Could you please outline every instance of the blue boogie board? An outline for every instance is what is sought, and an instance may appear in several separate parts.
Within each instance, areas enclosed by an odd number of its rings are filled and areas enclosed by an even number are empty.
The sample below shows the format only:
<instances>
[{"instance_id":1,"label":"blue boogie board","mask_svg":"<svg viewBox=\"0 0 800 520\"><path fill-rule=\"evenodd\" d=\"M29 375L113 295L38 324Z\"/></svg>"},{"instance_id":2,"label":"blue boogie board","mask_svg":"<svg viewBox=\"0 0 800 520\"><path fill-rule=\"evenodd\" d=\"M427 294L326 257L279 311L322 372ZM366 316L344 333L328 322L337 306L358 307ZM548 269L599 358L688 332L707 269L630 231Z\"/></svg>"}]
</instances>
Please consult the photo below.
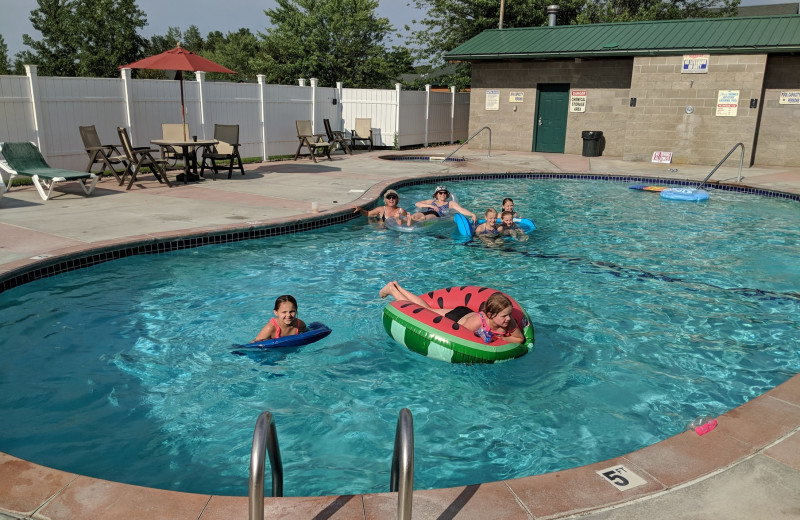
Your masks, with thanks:
<instances>
[{"instance_id":1,"label":"blue boogie board","mask_svg":"<svg viewBox=\"0 0 800 520\"><path fill-rule=\"evenodd\" d=\"M319 322L313 322L308 325L308 330L300 334L278 338L264 340L243 345L234 344L233 347L237 349L266 349L284 347L296 347L315 342L327 336L332 332L330 328Z\"/></svg>"},{"instance_id":2,"label":"blue boogie board","mask_svg":"<svg viewBox=\"0 0 800 520\"><path fill-rule=\"evenodd\" d=\"M474 228L468 219L462 215L456 215L455 219L457 224L459 233L463 235L473 235L476 226L485 223L485 219L478 220ZM517 224L526 235L536 229L536 227L532 221L526 218L514 218L513 222ZM501 224L501 219L497 219L497 223ZM461 217L462 221L460 222L458 217Z\"/></svg>"}]
</instances>

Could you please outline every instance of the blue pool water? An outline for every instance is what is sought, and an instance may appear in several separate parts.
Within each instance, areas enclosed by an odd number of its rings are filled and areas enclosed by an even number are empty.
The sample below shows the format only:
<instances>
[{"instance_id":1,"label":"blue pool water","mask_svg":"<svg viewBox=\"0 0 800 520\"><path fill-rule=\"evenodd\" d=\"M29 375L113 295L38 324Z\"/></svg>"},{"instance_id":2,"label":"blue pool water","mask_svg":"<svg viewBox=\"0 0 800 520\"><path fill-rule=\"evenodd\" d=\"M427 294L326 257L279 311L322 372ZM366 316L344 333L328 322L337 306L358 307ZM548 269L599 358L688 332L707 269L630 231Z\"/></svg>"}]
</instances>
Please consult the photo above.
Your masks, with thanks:
<instances>
[{"instance_id":1,"label":"blue pool water","mask_svg":"<svg viewBox=\"0 0 800 520\"><path fill-rule=\"evenodd\" d=\"M523 217L531 218L538 228L528 241L488 248L477 242L464 243L445 230L427 234L395 233L361 219L347 225L289 236L123 259L27 284L0 294L0 327L4 337L0 370L0 450L44 465L101 478L180 491L246 495L252 431L259 412L269 408L275 417L285 469L285 495L339 494L388 491L394 433L399 410L408 406L415 420L415 488L456 486L554 471L618 456L678 433L697 415L721 415L800 372L800 208L796 202L714 191L706 204L671 202L617 183L507 180L450 184L462 204L478 213L512 194ZM452 365L422 357L393 342L382 329L379 289L392 278L419 292L452 285L485 285L509 292L527 309L536 327L536 345L527 356L499 365ZM302 319L326 323L334 332L319 343L253 358L231 355L231 344L250 341L269 318L275 297L286 292L298 298ZM429 197L430 185L400 190L404 202Z\"/></svg>"}]
</instances>

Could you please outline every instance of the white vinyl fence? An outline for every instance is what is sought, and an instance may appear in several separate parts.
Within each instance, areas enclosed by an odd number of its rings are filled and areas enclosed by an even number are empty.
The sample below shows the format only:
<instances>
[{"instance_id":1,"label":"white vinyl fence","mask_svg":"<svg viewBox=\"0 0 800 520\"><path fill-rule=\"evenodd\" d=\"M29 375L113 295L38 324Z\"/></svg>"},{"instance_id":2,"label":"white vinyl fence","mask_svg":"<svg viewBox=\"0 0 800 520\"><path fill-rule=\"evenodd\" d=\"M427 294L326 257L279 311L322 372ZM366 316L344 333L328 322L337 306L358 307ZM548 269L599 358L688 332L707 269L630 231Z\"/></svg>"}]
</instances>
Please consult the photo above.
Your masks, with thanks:
<instances>
[{"instance_id":1,"label":"white vinyl fence","mask_svg":"<svg viewBox=\"0 0 800 520\"><path fill-rule=\"evenodd\" d=\"M240 124L241 156L266 158L270 156L294 154L298 143L295 120L312 120L316 132L324 133L323 119L329 119L334 130L352 131L356 118L371 118L375 147L399 147L465 140L468 132L469 94L456 92L402 91L399 84L392 90L347 89L338 84L336 88L318 87L316 79L299 81L299 86L267 85L261 75L256 83L205 82L205 73L199 72L194 81L184 81L184 101L190 133L200 138L212 138L214 124ZM35 66L27 65L27 76L0 76L0 141L34 141L52 166L83 171L88 161L78 130L78 126L95 125L102 143L118 143L116 127L127 127L135 146L148 145L150 140L161 138L161 123L181 123L179 81L132 79L130 69L122 69L121 79L39 77Z\"/></svg>"}]
</instances>

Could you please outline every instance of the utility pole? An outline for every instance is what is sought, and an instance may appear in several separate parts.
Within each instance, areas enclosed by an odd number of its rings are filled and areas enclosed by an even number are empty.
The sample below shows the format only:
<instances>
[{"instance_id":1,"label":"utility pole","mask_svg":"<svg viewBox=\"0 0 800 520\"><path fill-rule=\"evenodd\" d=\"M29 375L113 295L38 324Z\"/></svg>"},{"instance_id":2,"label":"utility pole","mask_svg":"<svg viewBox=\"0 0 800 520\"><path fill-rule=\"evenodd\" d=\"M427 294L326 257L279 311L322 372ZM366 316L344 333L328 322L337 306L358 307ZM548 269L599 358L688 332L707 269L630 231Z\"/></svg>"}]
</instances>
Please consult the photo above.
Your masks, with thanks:
<instances>
[{"instance_id":1,"label":"utility pole","mask_svg":"<svg viewBox=\"0 0 800 520\"><path fill-rule=\"evenodd\" d=\"M499 27L499 29L503 29L504 8L505 0L501 0L500 5Z\"/></svg>"}]
</instances>

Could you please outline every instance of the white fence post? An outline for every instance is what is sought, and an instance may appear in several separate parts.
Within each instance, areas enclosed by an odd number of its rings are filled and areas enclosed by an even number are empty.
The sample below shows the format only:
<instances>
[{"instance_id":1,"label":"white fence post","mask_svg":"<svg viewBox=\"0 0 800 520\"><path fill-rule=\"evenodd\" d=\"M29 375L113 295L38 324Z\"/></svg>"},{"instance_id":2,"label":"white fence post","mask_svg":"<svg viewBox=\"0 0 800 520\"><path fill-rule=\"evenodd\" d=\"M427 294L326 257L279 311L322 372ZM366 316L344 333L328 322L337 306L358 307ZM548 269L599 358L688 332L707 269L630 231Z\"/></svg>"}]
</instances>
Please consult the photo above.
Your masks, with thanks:
<instances>
[{"instance_id":1,"label":"white fence post","mask_svg":"<svg viewBox=\"0 0 800 520\"><path fill-rule=\"evenodd\" d=\"M429 141L428 137L429 133L429 122L430 100L430 93L431 85L426 83L425 88L426 92L425 123L425 133L424 146L426 149L429 145Z\"/></svg>"},{"instance_id":2,"label":"white fence post","mask_svg":"<svg viewBox=\"0 0 800 520\"><path fill-rule=\"evenodd\" d=\"M200 118L201 130L202 139L206 139L207 134L206 127L206 107L204 101L205 76L206 72L203 71L198 71L194 73L199 87Z\"/></svg>"},{"instance_id":3,"label":"white fence post","mask_svg":"<svg viewBox=\"0 0 800 520\"><path fill-rule=\"evenodd\" d=\"M130 134L131 139L136 142L133 130L133 106L131 82L132 82L131 76L132 70L128 68L121 69L121 73L125 111L124 109L126 121L124 123Z\"/></svg>"},{"instance_id":4,"label":"white fence post","mask_svg":"<svg viewBox=\"0 0 800 520\"><path fill-rule=\"evenodd\" d=\"M454 140L454 132L455 112L456 90L456 86L450 86L451 97L450 132L450 144L453 144Z\"/></svg>"},{"instance_id":5,"label":"white fence post","mask_svg":"<svg viewBox=\"0 0 800 520\"><path fill-rule=\"evenodd\" d=\"M400 147L400 121L401 97L402 87L401 83L395 83L395 92L396 96L395 101L395 130L394 143L396 143L398 150Z\"/></svg>"},{"instance_id":6,"label":"white fence post","mask_svg":"<svg viewBox=\"0 0 800 520\"><path fill-rule=\"evenodd\" d=\"M337 123L336 128L341 128L344 132L343 110L342 103L342 90L343 86L341 81L336 83L336 95L338 100L337 115Z\"/></svg>"},{"instance_id":7,"label":"white fence post","mask_svg":"<svg viewBox=\"0 0 800 520\"><path fill-rule=\"evenodd\" d=\"M32 111L34 127L34 131L36 135L37 146L44 157L47 158L46 144L43 136L41 103L40 100L37 69L37 65L25 65L26 73L28 78Z\"/></svg>"},{"instance_id":8,"label":"white fence post","mask_svg":"<svg viewBox=\"0 0 800 520\"><path fill-rule=\"evenodd\" d=\"M261 129L262 151L262 161L268 161L268 154L267 121L266 114L265 85L265 74L258 74L257 78L259 89L259 96L260 104L259 117Z\"/></svg>"},{"instance_id":9,"label":"white fence post","mask_svg":"<svg viewBox=\"0 0 800 520\"><path fill-rule=\"evenodd\" d=\"M306 86L306 79L304 78L299 78L298 83L300 87Z\"/></svg>"},{"instance_id":10,"label":"white fence post","mask_svg":"<svg viewBox=\"0 0 800 520\"><path fill-rule=\"evenodd\" d=\"M311 97L311 112L312 132L316 133L316 112L317 92L318 78L310 78L310 85L312 90Z\"/></svg>"}]
</instances>

